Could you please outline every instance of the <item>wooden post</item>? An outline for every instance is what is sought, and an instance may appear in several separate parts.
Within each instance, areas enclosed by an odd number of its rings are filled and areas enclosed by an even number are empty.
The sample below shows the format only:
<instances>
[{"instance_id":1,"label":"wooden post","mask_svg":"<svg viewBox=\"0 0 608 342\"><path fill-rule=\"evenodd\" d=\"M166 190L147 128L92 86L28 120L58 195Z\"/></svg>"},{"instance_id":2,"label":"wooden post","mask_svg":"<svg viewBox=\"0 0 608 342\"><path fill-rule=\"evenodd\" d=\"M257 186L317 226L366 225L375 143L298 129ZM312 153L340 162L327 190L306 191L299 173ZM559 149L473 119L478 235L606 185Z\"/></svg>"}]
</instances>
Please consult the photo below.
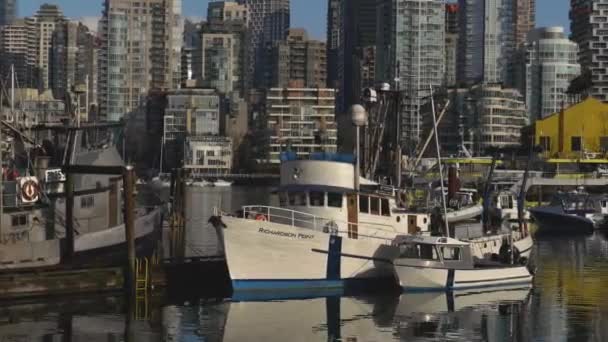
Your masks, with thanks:
<instances>
[{"instance_id":1,"label":"wooden post","mask_svg":"<svg viewBox=\"0 0 608 342\"><path fill-rule=\"evenodd\" d=\"M73 260L74 254L74 178L73 180L74 175L70 172L66 172L66 177L65 186L66 200L65 223L66 245L65 258L69 261Z\"/></svg>"},{"instance_id":2,"label":"wooden post","mask_svg":"<svg viewBox=\"0 0 608 342\"><path fill-rule=\"evenodd\" d=\"M128 288L129 294L133 296L135 289L135 247L134 224L135 207L134 198L134 170L133 166L129 165L125 167L123 174L124 198L124 203L125 211L124 215L125 219L125 233L127 245L128 262L125 283Z\"/></svg>"}]
</instances>

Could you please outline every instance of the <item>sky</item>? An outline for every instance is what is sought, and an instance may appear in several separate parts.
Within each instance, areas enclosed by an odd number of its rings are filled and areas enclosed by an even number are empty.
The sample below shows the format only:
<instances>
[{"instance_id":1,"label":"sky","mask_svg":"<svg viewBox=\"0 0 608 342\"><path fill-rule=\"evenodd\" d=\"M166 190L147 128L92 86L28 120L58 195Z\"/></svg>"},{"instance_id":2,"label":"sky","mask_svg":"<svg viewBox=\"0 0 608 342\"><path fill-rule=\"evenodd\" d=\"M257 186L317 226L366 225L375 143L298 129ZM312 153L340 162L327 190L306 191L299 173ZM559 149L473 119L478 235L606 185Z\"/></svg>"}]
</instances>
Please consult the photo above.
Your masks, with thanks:
<instances>
[{"instance_id":1,"label":"sky","mask_svg":"<svg viewBox=\"0 0 608 342\"><path fill-rule=\"evenodd\" d=\"M327 0L291 0L291 27L302 27L306 28L311 36L325 41L326 11ZM76 19L82 17L95 17L100 15L102 7L102 0L19 0L19 16L28 16L34 13L42 3L54 3L59 5L66 16ZM537 26L564 26L569 32L568 8L569 4L569 0L536 0L537 10ZM183 0L183 12L185 16L200 17L206 16L206 8L209 0Z\"/></svg>"}]
</instances>

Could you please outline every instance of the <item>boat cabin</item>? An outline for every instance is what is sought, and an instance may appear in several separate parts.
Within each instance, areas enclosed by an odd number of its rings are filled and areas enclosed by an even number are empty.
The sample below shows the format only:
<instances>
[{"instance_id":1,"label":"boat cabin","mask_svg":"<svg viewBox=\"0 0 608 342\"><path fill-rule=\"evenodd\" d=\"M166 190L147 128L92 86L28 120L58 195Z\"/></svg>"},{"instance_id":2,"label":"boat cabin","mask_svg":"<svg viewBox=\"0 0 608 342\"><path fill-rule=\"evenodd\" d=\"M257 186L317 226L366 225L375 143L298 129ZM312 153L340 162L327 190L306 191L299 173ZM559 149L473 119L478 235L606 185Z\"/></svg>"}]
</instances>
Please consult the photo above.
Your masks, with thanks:
<instances>
[{"instance_id":1,"label":"boat cabin","mask_svg":"<svg viewBox=\"0 0 608 342\"><path fill-rule=\"evenodd\" d=\"M401 262L406 258L409 264L425 267L434 267L462 269L474 269L474 262L470 244L459 240L445 237L419 236L398 236L394 241L394 245L399 247L399 258Z\"/></svg>"},{"instance_id":2,"label":"boat cabin","mask_svg":"<svg viewBox=\"0 0 608 342\"><path fill-rule=\"evenodd\" d=\"M415 234L429 231L430 219L427 213L412 213L398 207L396 198L398 193L395 189L385 187L365 179L361 178L359 191L355 190L354 179L354 167L352 163L332 160L294 160L281 162L281 185L278 191L280 207L266 209L269 221L283 220L283 223L328 231L336 230L348 232L348 237L355 238L362 235L392 239L398 234Z\"/></svg>"}]
</instances>

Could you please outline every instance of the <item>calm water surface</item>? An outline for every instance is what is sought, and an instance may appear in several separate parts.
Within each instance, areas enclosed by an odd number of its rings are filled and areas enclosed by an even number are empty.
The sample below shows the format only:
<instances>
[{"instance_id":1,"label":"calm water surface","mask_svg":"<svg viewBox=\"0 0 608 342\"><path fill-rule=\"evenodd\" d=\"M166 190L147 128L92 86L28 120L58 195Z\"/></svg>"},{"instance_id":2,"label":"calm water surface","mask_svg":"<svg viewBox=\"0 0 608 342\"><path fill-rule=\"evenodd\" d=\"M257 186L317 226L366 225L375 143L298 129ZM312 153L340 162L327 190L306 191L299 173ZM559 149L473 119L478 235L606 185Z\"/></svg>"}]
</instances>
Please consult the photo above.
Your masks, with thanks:
<instances>
[{"instance_id":1,"label":"calm water surface","mask_svg":"<svg viewBox=\"0 0 608 342\"><path fill-rule=\"evenodd\" d=\"M537 269L533 289L502 289L493 292L412 294L391 294L351 297L334 294L320 294L308 299L240 301L220 300L170 304L164 299L152 299L135 307L127 304L121 298L92 297L40 302L3 303L0 307L0 341L275 341L500 341L608 341L608 240L602 233L590 236L553 238L537 241L534 257ZM201 227L212 212L214 206L235 210L241 205L271 203L269 188L249 188L233 187L233 189L207 189L190 194L197 204L190 208L189 253L213 253L215 247L208 241L209 231Z\"/></svg>"}]
</instances>

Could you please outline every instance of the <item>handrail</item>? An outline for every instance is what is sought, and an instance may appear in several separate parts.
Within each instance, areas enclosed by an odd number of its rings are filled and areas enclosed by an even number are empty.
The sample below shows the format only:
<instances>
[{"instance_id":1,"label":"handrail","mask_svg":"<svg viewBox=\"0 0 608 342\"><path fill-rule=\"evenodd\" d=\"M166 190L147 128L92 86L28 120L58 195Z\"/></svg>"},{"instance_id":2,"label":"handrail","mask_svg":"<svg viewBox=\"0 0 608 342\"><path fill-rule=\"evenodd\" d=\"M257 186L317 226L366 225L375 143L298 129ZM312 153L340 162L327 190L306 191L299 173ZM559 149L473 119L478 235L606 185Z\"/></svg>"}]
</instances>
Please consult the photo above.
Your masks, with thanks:
<instances>
[{"instance_id":1,"label":"handrail","mask_svg":"<svg viewBox=\"0 0 608 342\"><path fill-rule=\"evenodd\" d=\"M291 222L291 226L313 229L314 230L323 231L328 223L342 224L348 227L365 225L363 226L374 228L379 231L384 231L397 232L394 226L385 224L369 222L362 223L362 222L357 223L317 216L309 213L284 208L260 205L255 206L243 206L243 218L255 218L256 215L260 214L265 215L268 221L272 222L272 218L282 219L288 222ZM288 213L287 215L271 214L271 211ZM312 225L312 228L308 227L302 227L302 224ZM324 226L318 226L321 222ZM360 236L364 235L358 234Z\"/></svg>"}]
</instances>

